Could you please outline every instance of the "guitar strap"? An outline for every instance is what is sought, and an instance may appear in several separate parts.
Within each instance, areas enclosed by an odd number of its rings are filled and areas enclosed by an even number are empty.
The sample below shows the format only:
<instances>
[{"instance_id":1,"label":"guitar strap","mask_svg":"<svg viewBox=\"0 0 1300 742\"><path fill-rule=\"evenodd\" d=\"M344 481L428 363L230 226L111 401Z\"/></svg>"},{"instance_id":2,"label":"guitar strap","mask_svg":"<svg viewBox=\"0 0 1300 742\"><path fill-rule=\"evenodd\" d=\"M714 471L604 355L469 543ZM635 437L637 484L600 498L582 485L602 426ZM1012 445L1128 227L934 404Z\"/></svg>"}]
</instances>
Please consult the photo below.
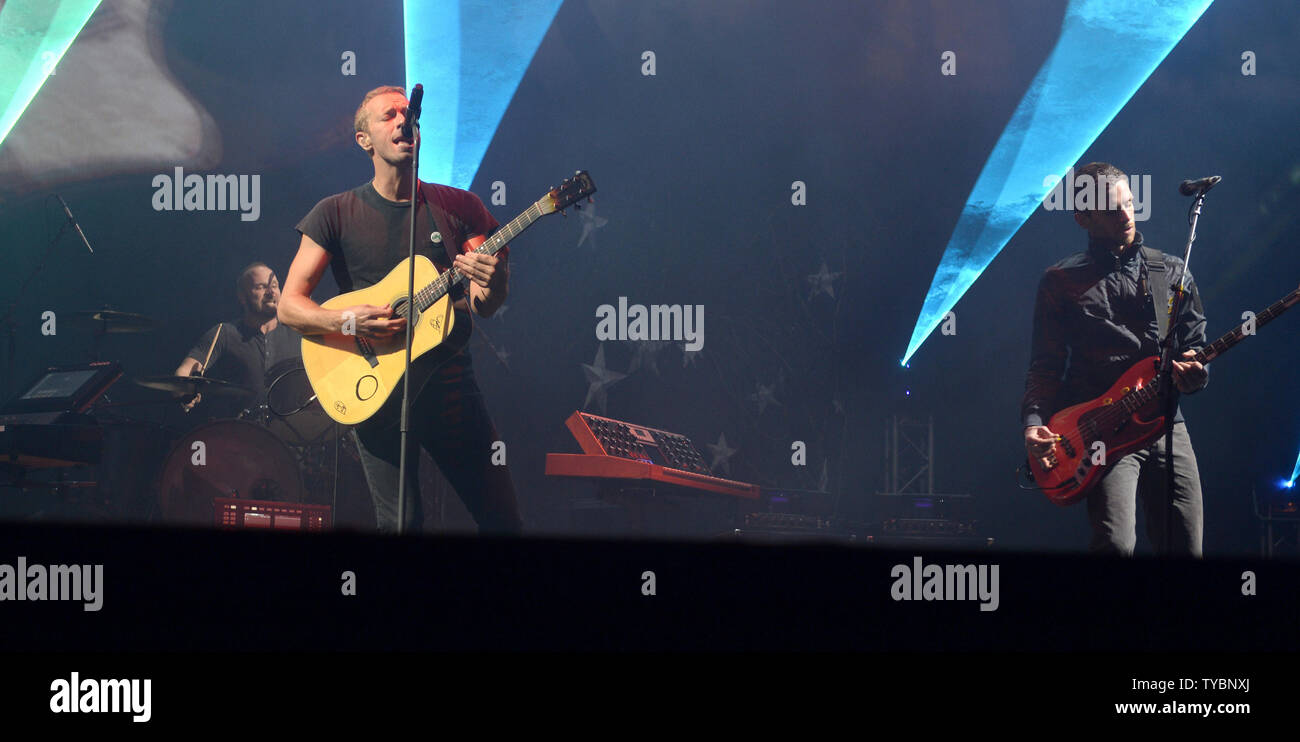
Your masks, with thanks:
<instances>
[{"instance_id":1,"label":"guitar strap","mask_svg":"<svg viewBox=\"0 0 1300 742\"><path fill-rule=\"evenodd\" d=\"M1169 279L1163 252L1143 245L1142 250L1144 258L1143 267L1143 281L1147 284L1146 289L1153 298L1154 309L1160 338L1164 338L1168 330L1169 321L1170 293Z\"/></svg>"},{"instance_id":2,"label":"guitar strap","mask_svg":"<svg viewBox=\"0 0 1300 742\"><path fill-rule=\"evenodd\" d=\"M455 227L452 216L444 209L441 203L435 203L438 191L421 182L421 190L426 209L431 221L435 224L443 248L447 257L449 267L453 265L460 246L459 238L460 232ZM454 301L466 290L463 285L457 285L452 290L451 295Z\"/></svg>"},{"instance_id":3,"label":"guitar strap","mask_svg":"<svg viewBox=\"0 0 1300 742\"><path fill-rule=\"evenodd\" d=\"M434 203L437 191L422 183L421 188L426 211L431 221L435 226L441 239L441 244L450 263L454 261L459 246L452 237L458 236L458 232L454 231L450 215L445 210L440 203Z\"/></svg>"}]
</instances>

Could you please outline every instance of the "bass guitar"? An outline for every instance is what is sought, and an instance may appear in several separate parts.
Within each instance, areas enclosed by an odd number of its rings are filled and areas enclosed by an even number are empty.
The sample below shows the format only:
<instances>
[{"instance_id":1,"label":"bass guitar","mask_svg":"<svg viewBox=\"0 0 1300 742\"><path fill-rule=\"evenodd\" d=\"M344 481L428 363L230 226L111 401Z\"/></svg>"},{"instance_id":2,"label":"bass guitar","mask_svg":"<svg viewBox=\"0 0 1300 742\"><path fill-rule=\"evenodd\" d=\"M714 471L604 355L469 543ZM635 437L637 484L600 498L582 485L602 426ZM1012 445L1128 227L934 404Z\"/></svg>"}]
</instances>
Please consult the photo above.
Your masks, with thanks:
<instances>
[{"instance_id":1,"label":"bass guitar","mask_svg":"<svg viewBox=\"0 0 1300 742\"><path fill-rule=\"evenodd\" d=\"M1106 461L1117 461L1125 455L1149 445L1164 433L1165 418L1159 379L1159 356L1153 356L1135 363L1100 397L1063 409L1051 417L1046 426L1058 437L1052 449L1044 457L1031 457L1028 463L1033 480L1052 502L1064 506L1079 502L1105 473ZM1194 355L1192 359L1206 365L1300 301L1300 287Z\"/></svg>"}]
</instances>

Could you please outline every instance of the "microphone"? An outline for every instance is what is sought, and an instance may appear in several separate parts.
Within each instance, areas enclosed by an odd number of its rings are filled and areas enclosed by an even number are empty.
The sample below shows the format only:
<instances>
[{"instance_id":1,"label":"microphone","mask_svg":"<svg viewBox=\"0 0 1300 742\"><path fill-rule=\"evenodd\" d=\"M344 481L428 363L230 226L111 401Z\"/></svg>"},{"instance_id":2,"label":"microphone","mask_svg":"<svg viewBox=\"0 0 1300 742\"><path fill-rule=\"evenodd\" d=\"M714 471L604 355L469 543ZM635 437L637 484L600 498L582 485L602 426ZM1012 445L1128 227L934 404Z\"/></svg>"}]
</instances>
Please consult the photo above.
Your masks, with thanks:
<instances>
[{"instance_id":1,"label":"microphone","mask_svg":"<svg viewBox=\"0 0 1300 742\"><path fill-rule=\"evenodd\" d=\"M1186 180L1181 183L1179 187L1179 193L1185 196L1190 196L1202 194L1208 191L1222 179L1221 176L1216 175L1194 180Z\"/></svg>"},{"instance_id":2,"label":"microphone","mask_svg":"<svg viewBox=\"0 0 1300 742\"><path fill-rule=\"evenodd\" d=\"M73 216L68 205L60 195L55 194L56 198L62 206L62 208L69 222L71 222L77 233L92 255L94 253L93 249L88 241L81 228Z\"/></svg>"},{"instance_id":3,"label":"microphone","mask_svg":"<svg viewBox=\"0 0 1300 742\"><path fill-rule=\"evenodd\" d=\"M408 137L412 137L412 125L418 121L420 115L423 92L422 84L416 84L413 89L406 108L404 122L401 128L403 136Z\"/></svg>"}]
</instances>

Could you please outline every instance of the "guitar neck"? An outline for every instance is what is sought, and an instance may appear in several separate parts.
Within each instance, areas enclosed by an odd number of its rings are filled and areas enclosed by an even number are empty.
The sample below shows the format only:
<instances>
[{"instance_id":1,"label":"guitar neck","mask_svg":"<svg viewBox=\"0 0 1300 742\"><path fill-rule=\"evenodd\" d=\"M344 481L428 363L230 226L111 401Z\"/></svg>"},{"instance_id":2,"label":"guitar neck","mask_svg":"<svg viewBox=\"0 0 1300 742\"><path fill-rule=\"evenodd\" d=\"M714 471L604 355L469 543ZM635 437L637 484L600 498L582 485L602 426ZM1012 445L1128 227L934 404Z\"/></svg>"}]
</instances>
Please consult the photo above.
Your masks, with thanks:
<instances>
[{"instance_id":1,"label":"guitar neck","mask_svg":"<svg viewBox=\"0 0 1300 742\"><path fill-rule=\"evenodd\" d=\"M1218 357L1250 335L1256 330L1274 319L1291 307L1300 302L1300 287L1255 316L1254 327L1250 328L1251 321L1245 322L1240 326L1227 333L1197 353L1192 360L1206 364ZM1119 400L1117 409L1122 409L1129 413L1137 411L1153 400L1160 392L1160 381L1159 377L1150 384L1127 394Z\"/></svg>"},{"instance_id":2,"label":"guitar neck","mask_svg":"<svg viewBox=\"0 0 1300 742\"><path fill-rule=\"evenodd\" d=\"M1253 320L1249 320L1233 330L1225 334L1211 344L1204 348L1195 355L1194 360L1204 364L1213 360L1280 315L1291 307L1300 302L1300 287L1256 315Z\"/></svg>"},{"instance_id":3,"label":"guitar neck","mask_svg":"<svg viewBox=\"0 0 1300 742\"><path fill-rule=\"evenodd\" d=\"M521 233L544 215L542 208L543 200L539 201L499 229L473 252L489 255L494 255ZM417 304L421 310L427 309L447 294L456 286L464 282L465 276L453 266L417 293Z\"/></svg>"}]
</instances>

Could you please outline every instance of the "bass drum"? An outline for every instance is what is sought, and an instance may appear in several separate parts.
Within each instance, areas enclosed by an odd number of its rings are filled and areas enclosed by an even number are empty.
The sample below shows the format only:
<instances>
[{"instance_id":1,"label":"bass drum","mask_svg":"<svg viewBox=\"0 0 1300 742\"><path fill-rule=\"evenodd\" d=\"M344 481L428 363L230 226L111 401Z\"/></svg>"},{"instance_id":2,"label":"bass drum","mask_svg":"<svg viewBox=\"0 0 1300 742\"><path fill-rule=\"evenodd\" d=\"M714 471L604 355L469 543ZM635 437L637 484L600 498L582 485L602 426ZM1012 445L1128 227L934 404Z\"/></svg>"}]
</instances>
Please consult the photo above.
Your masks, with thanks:
<instances>
[{"instance_id":1,"label":"bass drum","mask_svg":"<svg viewBox=\"0 0 1300 742\"><path fill-rule=\"evenodd\" d=\"M340 428L326 413L318 401L305 371L300 357L279 362L267 372L266 412L265 423L268 429L288 444L296 447L309 446L330 440L341 432Z\"/></svg>"},{"instance_id":2,"label":"bass drum","mask_svg":"<svg viewBox=\"0 0 1300 742\"><path fill-rule=\"evenodd\" d=\"M291 450L271 432L255 423L239 420L222 420L211 422L194 429L178 441L165 460L159 480L159 500L161 520L167 523L210 526L215 523L214 499L219 497L299 503L303 501L304 489L297 462Z\"/></svg>"}]
</instances>

